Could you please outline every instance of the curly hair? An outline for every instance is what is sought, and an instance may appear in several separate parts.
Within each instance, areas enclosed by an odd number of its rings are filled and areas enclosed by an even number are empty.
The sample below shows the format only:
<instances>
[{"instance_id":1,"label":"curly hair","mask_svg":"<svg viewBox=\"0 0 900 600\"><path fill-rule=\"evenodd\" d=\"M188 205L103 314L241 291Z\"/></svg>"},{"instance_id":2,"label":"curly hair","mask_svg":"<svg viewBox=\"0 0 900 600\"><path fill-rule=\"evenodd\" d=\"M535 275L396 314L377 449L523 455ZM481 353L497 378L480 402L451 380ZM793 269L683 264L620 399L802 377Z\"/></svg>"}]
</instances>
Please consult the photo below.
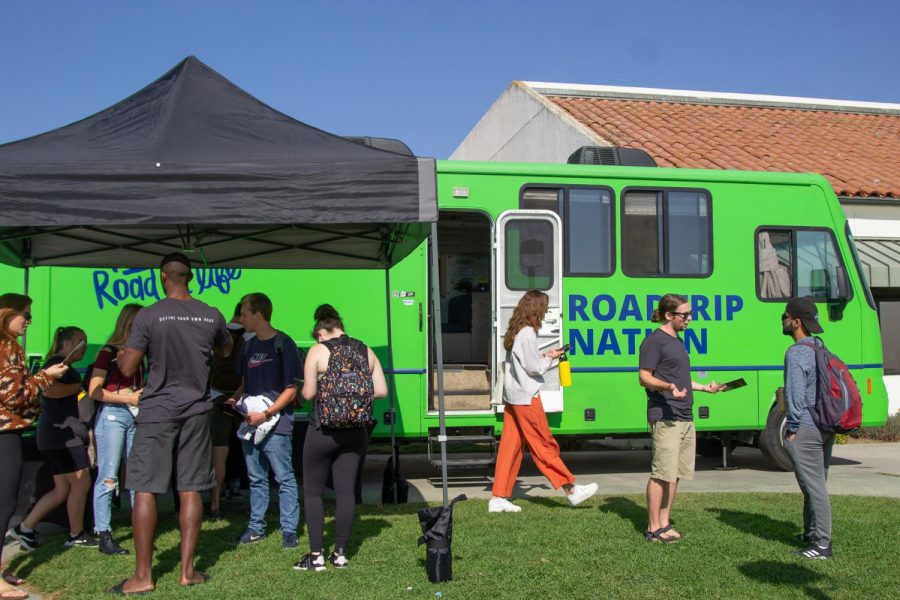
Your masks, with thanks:
<instances>
[{"instance_id":1,"label":"curly hair","mask_svg":"<svg viewBox=\"0 0 900 600\"><path fill-rule=\"evenodd\" d=\"M535 331L539 330L544 316L548 310L549 298L545 293L538 290L528 290L520 299L509 322L508 328L504 336L503 346L507 351L511 351L516 336L523 327L533 327Z\"/></svg>"}]
</instances>

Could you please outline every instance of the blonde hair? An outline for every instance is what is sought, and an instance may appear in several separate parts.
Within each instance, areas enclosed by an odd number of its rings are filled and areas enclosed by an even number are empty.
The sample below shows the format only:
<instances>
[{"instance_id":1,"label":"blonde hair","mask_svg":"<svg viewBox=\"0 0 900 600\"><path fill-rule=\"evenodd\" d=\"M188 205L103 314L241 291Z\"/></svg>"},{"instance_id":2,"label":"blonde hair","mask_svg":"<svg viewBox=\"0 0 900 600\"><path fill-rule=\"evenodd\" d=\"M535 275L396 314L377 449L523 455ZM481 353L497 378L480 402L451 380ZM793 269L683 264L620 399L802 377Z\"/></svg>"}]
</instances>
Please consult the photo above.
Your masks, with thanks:
<instances>
[{"instance_id":1,"label":"blonde hair","mask_svg":"<svg viewBox=\"0 0 900 600\"><path fill-rule=\"evenodd\" d=\"M505 334L503 346L507 351L511 351L516 336L520 330L527 326L533 327L536 331L540 329L541 322L548 309L549 301L547 294L538 290L529 290L522 296L517 305L510 320L508 328Z\"/></svg>"},{"instance_id":2,"label":"blonde hair","mask_svg":"<svg viewBox=\"0 0 900 600\"><path fill-rule=\"evenodd\" d=\"M123 346L127 341L136 315L142 307L140 304L132 303L122 307L116 322L114 331L107 340L107 345L116 346Z\"/></svg>"}]
</instances>

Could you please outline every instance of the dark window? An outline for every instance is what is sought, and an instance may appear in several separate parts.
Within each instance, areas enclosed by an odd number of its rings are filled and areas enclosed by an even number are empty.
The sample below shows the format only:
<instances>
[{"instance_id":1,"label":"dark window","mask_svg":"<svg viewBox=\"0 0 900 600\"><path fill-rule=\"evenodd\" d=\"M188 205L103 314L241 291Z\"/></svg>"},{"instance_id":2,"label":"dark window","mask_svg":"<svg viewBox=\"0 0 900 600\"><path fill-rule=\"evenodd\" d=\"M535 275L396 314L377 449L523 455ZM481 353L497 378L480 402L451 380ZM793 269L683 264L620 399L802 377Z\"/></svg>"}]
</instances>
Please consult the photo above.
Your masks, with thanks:
<instances>
[{"instance_id":1,"label":"dark window","mask_svg":"<svg viewBox=\"0 0 900 600\"><path fill-rule=\"evenodd\" d=\"M887 289L884 294L880 293L876 295L883 349L884 374L889 375L900 375L900 298L895 289Z\"/></svg>"},{"instance_id":2,"label":"dark window","mask_svg":"<svg viewBox=\"0 0 900 600\"><path fill-rule=\"evenodd\" d=\"M563 223L565 276L607 276L613 272L614 256L613 250L614 230L613 195L609 188L581 187L552 188L546 187L531 187L523 190L520 208L525 209L541 209L556 212Z\"/></svg>"},{"instance_id":3,"label":"dark window","mask_svg":"<svg viewBox=\"0 0 900 600\"><path fill-rule=\"evenodd\" d=\"M505 229L506 285L509 290L527 290L531 289L546 290L551 288L554 278L553 225L547 221L513 220L507 224Z\"/></svg>"},{"instance_id":4,"label":"dark window","mask_svg":"<svg viewBox=\"0 0 900 600\"><path fill-rule=\"evenodd\" d=\"M859 279L862 285L867 302L871 308L876 308L876 305L872 290L871 290L854 242L852 236L849 223L845 225L845 234Z\"/></svg>"},{"instance_id":5,"label":"dark window","mask_svg":"<svg viewBox=\"0 0 900 600\"><path fill-rule=\"evenodd\" d=\"M757 292L760 299L775 300L809 296L818 301L845 299L851 296L846 270L838 253L833 234L830 230L810 229L792 229L778 228L758 230L756 238L757 250Z\"/></svg>"},{"instance_id":6,"label":"dark window","mask_svg":"<svg viewBox=\"0 0 900 600\"><path fill-rule=\"evenodd\" d=\"M703 191L659 190L630 190L623 195L622 247L623 270L630 275L648 275L663 274L681 276L705 276L711 274L712 262L710 206L709 194Z\"/></svg>"}]
</instances>

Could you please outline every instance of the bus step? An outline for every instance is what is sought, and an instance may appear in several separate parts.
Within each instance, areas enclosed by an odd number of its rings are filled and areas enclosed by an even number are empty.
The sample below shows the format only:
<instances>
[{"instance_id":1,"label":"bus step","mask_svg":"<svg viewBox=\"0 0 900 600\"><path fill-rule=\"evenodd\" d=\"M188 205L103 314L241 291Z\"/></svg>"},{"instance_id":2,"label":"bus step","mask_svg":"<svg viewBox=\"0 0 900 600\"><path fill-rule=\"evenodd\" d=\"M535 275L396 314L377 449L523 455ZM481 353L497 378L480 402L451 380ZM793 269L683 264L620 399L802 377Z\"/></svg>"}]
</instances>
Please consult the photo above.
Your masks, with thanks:
<instances>
[{"instance_id":1,"label":"bus step","mask_svg":"<svg viewBox=\"0 0 900 600\"><path fill-rule=\"evenodd\" d=\"M494 465L495 460L493 456L489 457L481 458L447 458L446 463L448 468L456 468L460 469L465 468L471 468L488 467ZM430 459L431 464L437 468L441 468L441 460L439 456Z\"/></svg>"},{"instance_id":2,"label":"bus step","mask_svg":"<svg viewBox=\"0 0 900 600\"><path fill-rule=\"evenodd\" d=\"M482 435L451 435L447 436L447 444L460 443L489 443L493 445L496 441L496 438L492 435L480 434ZM428 438L429 442L436 444L439 442L438 435L429 435Z\"/></svg>"}]
</instances>

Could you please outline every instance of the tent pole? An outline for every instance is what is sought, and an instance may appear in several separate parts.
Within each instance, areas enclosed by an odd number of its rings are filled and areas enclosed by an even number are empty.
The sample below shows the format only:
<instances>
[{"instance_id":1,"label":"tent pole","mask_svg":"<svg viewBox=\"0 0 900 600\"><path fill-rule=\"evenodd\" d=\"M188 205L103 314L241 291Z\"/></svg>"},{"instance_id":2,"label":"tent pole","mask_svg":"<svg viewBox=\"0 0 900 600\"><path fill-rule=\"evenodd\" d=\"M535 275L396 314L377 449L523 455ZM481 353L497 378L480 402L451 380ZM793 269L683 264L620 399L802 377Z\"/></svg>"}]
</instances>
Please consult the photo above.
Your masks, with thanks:
<instances>
[{"instance_id":1,"label":"tent pole","mask_svg":"<svg viewBox=\"0 0 900 600\"><path fill-rule=\"evenodd\" d=\"M24 295L27 296L29 295L30 276L30 265L26 264L24 268ZM27 359L27 341L28 343L27 328L22 337L22 347L26 354Z\"/></svg>"},{"instance_id":2,"label":"tent pole","mask_svg":"<svg viewBox=\"0 0 900 600\"><path fill-rule=\"evenodd\" d=\"M385 290L387 325L387 351L386 355L388 371L388 393L390 424L392 467L394 472L392 491L394 505L398 503L397 476L399 472L396 438L396 415L395 411L396 385L396 375L394 371L392 344L392 316L391 299L390 268L385 268Z\"/></svg>"},{"instance_id":3,"label":"tent pole","mask_svg":"<svg viewBox=\"0 0 900 600\"><path fill-rule=\"evenodd\" d=\"M437 223L432 223L430 236L431 244L431 294L433 313L433 321L436 370L438 393L439 427L439 439L441 454L442 485L443 503L445 507L449 505L448 496L447 451L446 447L447 437L446 433L445 412L444 381L442 343L439 277L439 268Z\"/></svg>"}]
</instances>

